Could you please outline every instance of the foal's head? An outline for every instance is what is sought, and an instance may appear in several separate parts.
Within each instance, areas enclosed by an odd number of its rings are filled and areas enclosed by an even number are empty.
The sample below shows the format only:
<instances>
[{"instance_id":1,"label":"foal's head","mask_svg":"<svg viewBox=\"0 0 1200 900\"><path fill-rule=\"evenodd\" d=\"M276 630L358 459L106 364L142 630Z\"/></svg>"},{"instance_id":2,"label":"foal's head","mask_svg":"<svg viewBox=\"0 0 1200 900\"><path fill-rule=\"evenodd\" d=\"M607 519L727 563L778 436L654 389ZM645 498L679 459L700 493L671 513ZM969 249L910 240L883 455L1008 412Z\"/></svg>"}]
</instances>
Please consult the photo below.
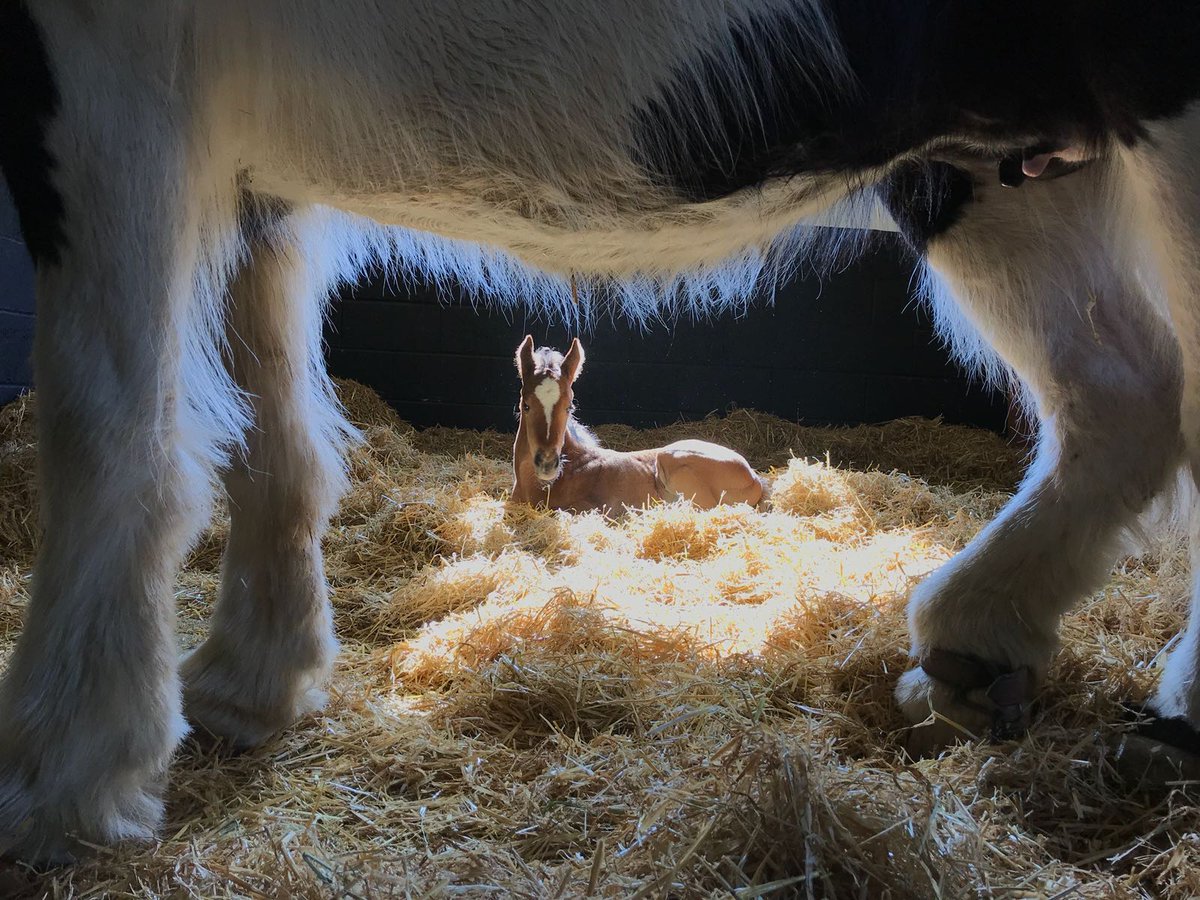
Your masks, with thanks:
<instances>
[{"instance_id":1,"label":"foal's head","mask_svg":"<svg viewBox=\"0 0 1200 900\"><path fill-rule=\"evenodd\" d=\"M527 335L516 353L516 365L521 378L520 417L527 448L538 481L547 486L555 481L561 472L563 463L562 452L573 403L572 386L584 363L584 351L578 339L574 339L566 356L550 348L535 349L532 337Z\"/></svg>"}]
</instances>

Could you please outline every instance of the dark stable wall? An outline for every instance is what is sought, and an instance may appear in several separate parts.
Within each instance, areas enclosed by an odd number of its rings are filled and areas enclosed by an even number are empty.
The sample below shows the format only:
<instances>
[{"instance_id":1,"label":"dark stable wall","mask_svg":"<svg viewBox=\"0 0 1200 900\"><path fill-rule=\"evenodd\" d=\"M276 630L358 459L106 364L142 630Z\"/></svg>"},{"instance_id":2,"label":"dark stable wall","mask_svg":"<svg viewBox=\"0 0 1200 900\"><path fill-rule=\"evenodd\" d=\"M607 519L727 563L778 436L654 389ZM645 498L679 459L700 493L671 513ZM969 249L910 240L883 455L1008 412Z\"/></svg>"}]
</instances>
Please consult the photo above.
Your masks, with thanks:
<instances>
[{"instance_id":1,"label":"dark stable wall","mask_svg":"<svg viewBox=\"0 0 1200 900\"><path fill-rule=\"evenodd\" d=\"M835 275L794 279L777 292L773 303L757 300L746 313L695 322L684 320L643 331L627 323L603 322L581 336L588 358L575 391L579 417L585 423L619 422L645 427L695 419L736 407L751 408L811 424L874 423L907 416L943 417L947 421L1003 430L1007 413L1006 399L984 389L950 361L933 334L929 316L914 297L913 262L892 234L881 238L876 249ZM327 334L331 372L372 385L406 419L419 426L439 425L514 430L518 382L512 357L521 338L530 332L538 344L565 350L575 332L516 311L507 315L424 285L393 290L377 279L345 291L334 306Z\"/></svg>"},{"instance_id":2,"label":"dark stable wall","mask_svg":"<svg viewBox=\"0 0 1200 900\"><path fill-rule=\"evenodd\" d=\"M0 405L6 403L32 384L30 361L34 318L34 280L32 263L21 237L16 212L4 182L0 177Z\"/></svg>"}]
</instances>

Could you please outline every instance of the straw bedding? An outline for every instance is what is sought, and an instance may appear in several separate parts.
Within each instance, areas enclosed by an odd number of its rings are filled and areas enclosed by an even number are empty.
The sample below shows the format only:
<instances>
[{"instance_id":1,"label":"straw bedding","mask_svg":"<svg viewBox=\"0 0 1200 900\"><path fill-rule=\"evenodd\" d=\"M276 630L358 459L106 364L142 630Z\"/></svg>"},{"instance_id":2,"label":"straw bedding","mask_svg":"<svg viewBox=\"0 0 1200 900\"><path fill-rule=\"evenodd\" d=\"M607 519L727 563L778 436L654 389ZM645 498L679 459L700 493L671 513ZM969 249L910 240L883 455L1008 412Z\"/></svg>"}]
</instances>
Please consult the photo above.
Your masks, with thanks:
<instances>
[{"instance_id":1,"label":"straw bedding","mask_svg":"<svg viewBox=\"0 0 1200 900\"><path fill-rule=\"evenodd\" d=\"M651 432L598 428L612 447L645 446L686 435L719 440L742 451L773 485L772 509L658 507L613 521L508 505L510 436L443 429L415 432L361 385L344 384L343 399L367 438L352 460L354 486L324 541L342 652L327 707L255 752L238 755L190 738L171 772L168 822L158 846L105 849L76 867L36 874L15 866L0 870L0 895L71 897L1131 897L1200 895L1200 818L1184 787L1148 796L1131 794L1114 778L1110 745L1118 700L1143 698L1153 684L1152 660L1183 619L1187 581L1183 549L1171 540L1121 562L1108 586L1069 617L1039 718L1025 741L1007 746L962 746L933 761L905 762L891 688L907 664L903 604L913 584L965 543L1003 503L1020 473L1021 454L991 434L916 420L856 429L807 429L751 412ZM7 652L18 632L36 540L32 398L0 411L0 652ZM220 511L177 582L179 630L185 646L199 641L213 597L226 519Z\"/></svg>"}]
</instances>

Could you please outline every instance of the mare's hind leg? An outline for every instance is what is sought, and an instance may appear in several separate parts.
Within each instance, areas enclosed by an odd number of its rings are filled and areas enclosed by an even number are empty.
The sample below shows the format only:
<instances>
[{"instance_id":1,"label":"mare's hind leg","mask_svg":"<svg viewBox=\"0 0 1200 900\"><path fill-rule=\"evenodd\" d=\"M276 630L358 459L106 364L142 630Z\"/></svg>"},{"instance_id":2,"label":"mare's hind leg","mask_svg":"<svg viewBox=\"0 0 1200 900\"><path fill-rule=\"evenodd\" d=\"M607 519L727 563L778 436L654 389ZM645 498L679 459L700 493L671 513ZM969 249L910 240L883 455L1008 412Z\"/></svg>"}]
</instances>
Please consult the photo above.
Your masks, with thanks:
<instances>
[{"instance_id":1,"label":"mare's hind leg","mask_svg":"<svg viewBox=\"0 0 1200 900\"><path fill-rule=\"evenodd\" d=\"M956 723L974 734L1014 733L1023 727L1033 688L1043 677L1055 644L1059 618L1073 603L1102 583L1111 566L1120 532L1162 487L1179 462L1179 358L1169 330L1152 308L1108 230L1117 211L1106 188L1110 164L1099 161L1083 171L1049 182L1028 182L1019 191L998 186L993 168L973 170L974 196L958 176L940 170L960 189L950 194L964 201L917 216L927 198L897 209L912 231L925 227L928 261L955 294L956 305L940 310L961 352L982 337L1024 382L1041 418L1036 455L1018 492L1000 514L964 550L915 589L908 604L913 656L924 665L901 678L896 696L912 722L926 721L932 710L945 718L912 733L910 748L921 753L957 736Z\"/></svg>"},{"instance_id":2,"label":"mare's hind leg","mask_svg":"<svg viewBox=\"0 0 1200 900\"><path fill-rule=\"evenodd\" d=\"M1159 264L1170 315L1182 353L1184 377L1182 425L1190 471L1200 493L1200 255L1200 152L1200 105L1177 119L1150 126L1148 139L1121 152L1125 175L1134 195L1140 233L1147 238L1147 248ZM1166 661L1152 706L1161 716L1182 719L1192 730L1200 730L1200 583L1195 579L1200 554L1200 510L1193 510L1192 541L1193 595L1188 624ZM1200 736L1194 736L1190 750L1200 751Z\"/></svg>"},{"instance_id":3,"label":"mare's hind leg","mask_svg":"<svg viewBox=\"0 0 1200 900\"><path fill-rule=\"evenodd\" d=\"M235 380L250 395L254 417L245 447L225 477L231 516L230 536L223 562L219 596L207 640L184 661L185 711L191 722L242 747L257 744L325 702L322 690L337 650L320 547L322 535L346 483L341 453L350 430L341 415L321 355L321 326L328 285L307 263L297 245L300 216L249 198L244 211L250 254L232 284L229 318L230 367Z\"/></svg>"}]
</instances>

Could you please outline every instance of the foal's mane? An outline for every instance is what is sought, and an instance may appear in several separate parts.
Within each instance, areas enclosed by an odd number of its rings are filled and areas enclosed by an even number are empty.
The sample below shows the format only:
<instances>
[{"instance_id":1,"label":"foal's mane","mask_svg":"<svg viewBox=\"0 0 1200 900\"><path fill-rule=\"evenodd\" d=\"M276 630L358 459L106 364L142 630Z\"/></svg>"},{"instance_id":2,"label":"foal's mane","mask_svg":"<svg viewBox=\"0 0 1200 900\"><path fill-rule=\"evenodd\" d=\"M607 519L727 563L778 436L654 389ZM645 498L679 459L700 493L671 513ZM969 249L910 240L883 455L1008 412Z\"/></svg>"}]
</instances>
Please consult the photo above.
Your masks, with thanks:
<instances>
[{"instance_id":1,"label":"foal's mane","mask_svg":"<svg viewBox=\"0 0 1200 900\"><path fill-rule=\"evenodd\" d=\"M533 351L535 375L549 375L557 379L561 376L563 363L565 358L564 354L550 347L541 347Z\"/></svg>"},{"instance_id":2,"label":"foal's mane","mask_svg":"<svg viewBox=\"0 0 1200 900\"><path fill-rule=\"evenodd\" d=\"M568 420L567 426L567 430L572 440L579 444L586 446L599 447L601 446L599 439L591 429L581 423L571 414Z\"/></svg>"}]
</instances>

